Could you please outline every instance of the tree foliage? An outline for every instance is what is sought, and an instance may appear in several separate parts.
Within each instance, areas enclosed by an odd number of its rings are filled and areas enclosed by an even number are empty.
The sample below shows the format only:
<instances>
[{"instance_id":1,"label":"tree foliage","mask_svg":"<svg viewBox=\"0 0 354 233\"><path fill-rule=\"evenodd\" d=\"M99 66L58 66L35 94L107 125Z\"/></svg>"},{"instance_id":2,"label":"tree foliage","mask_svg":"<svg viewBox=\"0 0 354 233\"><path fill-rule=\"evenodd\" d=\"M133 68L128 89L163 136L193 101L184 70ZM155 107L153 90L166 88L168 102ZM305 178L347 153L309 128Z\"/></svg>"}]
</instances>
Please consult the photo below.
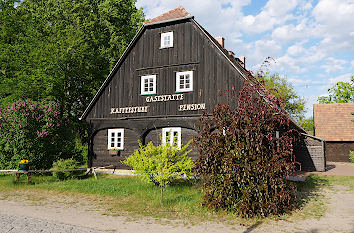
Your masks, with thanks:
<instances>
[{"instance_id":1,"label":"tree foliage","mask_svg":"<svg viewBox=\"0 0 354 233\"><path fill-rule=\"evenodd\" d=\"M306 131L307 132L312 135L314 135L314 121L313 117L309 117L311 118L305 118L301 121L301 125Z\"/></svg>"},{"instance_id":2,"label":"tree foliage","mask_svg":"<svg viewBox=\"0 0 354 233\"><path fill-rule=\"evenodd\" d=\"M303 119L306 111L305 107L306 101L296 93L292 84L287 81L286 77L281 77L278 73L272 74L262 72L258 72L255 77L260 81L263 86L280 99L285 110L294 118L298 121L301 122Z\"/></svg>"},{"instance_id":3,"label":"tree foliage","mask_svg":"<svg viewBox=\"0 0 354 233\"><path fill-rule=\"evenodd\" d=\"M35 102L28 100L24 101L16 101L13 105L6 108L0 109L0 169L13 169L17 168L18 164L21 159L28 159L32 169L39 169L50 168L53 162L61 158L69 158L75 155L74 135L71 133L70 124L66 115L59 110L59 105L52 102Z\"/></svg>"},{"instance_id":4,"label":"tree foliage","mask_svg":"<svg viewBox=\"0 0 354 233\"><path fill-rule=\"evenodd\" d=\"M163 190L172 180L176 179L180 179L183 177L189 178L192 172L192 168L194 167L194 163L188 155L191 150L186 150L190 144L190 142L185 145L181 149L171 146L169 142L156 146L150 141L145 147L139 140L139 149L135 150L134 154L130 155L123 163L133 168L133 169L140 179L146 182L151 183L158 184L161 188L161 204L163 199Z\"/></svg>"},{"instance_id":5,"label":"tree foliage","mask_svg":"<svg viewBox=\"0 0 354 233\"><path fill-rule=\"evenodd\" d=\"M217 105L214 109L211 116L205 113L200 120L201 128L199 135L195 140L200 156L196 165L196 174L202 179L204 193L203 204L216 209L227 209L235 212L245 217L251 217L257 215L281 214L295 207L295 195L296 189L293 184L287 182L285 178L294 171L295 165L293 151L293 145L299 136L298 132L290 127L290 121L286 114L281 110L280 101L274 96L267 97L267 102L257 94L258 85L246 83L244 87L240 92L238 98L238 108L232 109L227 105Z\"/></svg>"},{"instance_id":6,"label":"tree foliage","mask_svg":"<svg viewBox=\"0 0 354 233\"><path fill-rule=\"evenodd\" d=\"M25 0L21 1L7 0L0 1L0 106L7 106L21 98L29 98L33 100L39 100L48 99L59 103L62 110L76 119L96 92L109 72L137 31L144 19L142 9L138 10L135 6L135 0Z\"/></svg>"},{"instance_id":7,"label":"tree foliage","mask_svg":"<svg viewBox=\"0 0 354 233\"><path fill-rule=\"evenodd\" d=\"M354 101L354 76L352 76L350 82L339 82L337 83L332 87L328 89L329 95L327 96L322 96L318 98L318 102L321 104L336 103L353 103Z\"/></svg>"}]
</instances>

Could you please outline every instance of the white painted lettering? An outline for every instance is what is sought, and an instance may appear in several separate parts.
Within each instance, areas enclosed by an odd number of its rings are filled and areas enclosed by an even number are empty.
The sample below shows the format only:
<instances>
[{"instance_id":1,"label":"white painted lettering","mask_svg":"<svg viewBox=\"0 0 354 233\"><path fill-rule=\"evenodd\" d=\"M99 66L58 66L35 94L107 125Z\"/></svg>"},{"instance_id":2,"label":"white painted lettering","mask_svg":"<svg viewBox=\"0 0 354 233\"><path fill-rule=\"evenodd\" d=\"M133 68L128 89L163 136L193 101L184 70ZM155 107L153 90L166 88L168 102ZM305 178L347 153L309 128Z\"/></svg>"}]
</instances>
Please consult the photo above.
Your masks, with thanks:
<instances>
[{"instance_id":1,"label":"white painted lettering","mask_svg":"<svg viewBox=\"0 0 354 233\"><path fill-rule=\"evenodd\" d=\"M130 114L140 112L148 112L148 110L150 106L133 106L135 107L131 107L115 108L111 108L111 110L110 114L121 114L126 113Z\"/></svg>"},{"instance_id":2,"label":"white painted lettering","mask_svg":"<svg viewBox=\"0 0 354 233\"><path fill-rule=\"evenodd\" d=\"M204 110L205 108L205 103L202 103L198 104L185 104L179 105L179 111L189 111Z\"/></svg>"},{"instance_id":3,"label":"white painted lettering","mask_svg":"<svg viewBox=\"0 0 354 233\"><path fill-rule=\"evenodd\" d=\"M181 94L164 95L151 96L147 96L145 99L147 103L155 102L159 102L176 101L182 100L184 99L184 95L183 93Z\"/></svg>"}]
</instances>

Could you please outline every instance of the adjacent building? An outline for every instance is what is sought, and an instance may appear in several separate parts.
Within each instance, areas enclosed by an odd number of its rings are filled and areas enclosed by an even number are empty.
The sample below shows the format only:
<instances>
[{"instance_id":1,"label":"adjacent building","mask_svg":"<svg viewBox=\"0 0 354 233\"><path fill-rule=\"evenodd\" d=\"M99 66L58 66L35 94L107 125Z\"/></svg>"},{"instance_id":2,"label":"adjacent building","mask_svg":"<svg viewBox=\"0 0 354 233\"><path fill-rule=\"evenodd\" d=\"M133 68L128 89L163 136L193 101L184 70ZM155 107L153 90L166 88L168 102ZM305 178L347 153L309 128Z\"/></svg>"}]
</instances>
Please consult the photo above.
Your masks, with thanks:
<instances>
[{"instance_id":1,"label":"adjacent building","mask_svg":"<svg viewBox=\"0 0 354 233\"><path fill-rule=\"evenodd\" d=\"M349 155L350 151L354 151L354 115L351 114L354 113L354 103L334 103L332 104L316 104L313 106L314 126L314 132L315 136L325 139L326 143L326 149L327 161L345 162L349 162Z\"/></svg>"}]
</instances>

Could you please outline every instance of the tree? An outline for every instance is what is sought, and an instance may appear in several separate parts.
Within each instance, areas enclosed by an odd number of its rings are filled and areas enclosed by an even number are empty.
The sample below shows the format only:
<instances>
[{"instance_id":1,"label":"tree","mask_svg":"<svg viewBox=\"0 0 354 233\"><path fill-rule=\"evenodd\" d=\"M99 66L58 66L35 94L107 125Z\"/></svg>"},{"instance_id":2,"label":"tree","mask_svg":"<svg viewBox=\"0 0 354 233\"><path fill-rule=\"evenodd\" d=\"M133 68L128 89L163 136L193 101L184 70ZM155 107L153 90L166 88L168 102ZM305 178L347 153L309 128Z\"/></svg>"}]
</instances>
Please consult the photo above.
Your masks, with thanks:
<instances>
[{"instance_id":1,"label":"tree","mask_svg":"<svg viewBox=\"0 0 354 233\"><path fill-rule=\"evenodd\" d=\"M29 98L36 100L48 99L59 103L61 110L69 114L72 119L77 119L82 112L129 43L144 20L142 9L136 9L134 0L25 0L21 1L7 0L1 0L0 7L0 41L1 45L0 56L0 106L7 106L21 98Z\"/></svg>"},{"instance_id":2,"label":"tree","mask_svg":"<svg viewBox=\"0 0 354 233\"><path fill-rule=\"evenodd\" d=\"M293 145L299 136L298 132L291 128L288 116L282 110L280 101L274 96L267 97L267 102L258 93L259 87L257 83L245 83L237 99L238 106L234 110L227 105L218 105L213 109L212 116L205 112L201 119L201 129L195 141L200 155L196 165L197 176L201 178L204 193L203 204L216 209L225 209L233 211L245 217L252 217L258 215L282 214L294 208L296 188L293 184L287 182L285 178L294 172L295 166L293 151Z\"/></svg>"},{"instance_id":3,"label":"tree","mask_svg":"<svg viewBox=\"0 0 354 233\"><path fill-rule=\"evenodd\" d=\"M140 179L146 182L151 183L158 184L161 189L161 204L163 204L163 192L166 186L174 179L179 179L185 176L188 178L190 177L194 163L191 158L186 155L192 150L187 150L190 143L188 143L180 149L170 145L168 141L164 144L161 144L155 147L151 141L145 147L139 140L139 149L135 150L134 154L130 155L123 163L133 168L136 173Z\"/></svg>"},{"instance_id":4,"label":"tree","mask_svg":"<svg viewBox=\"0 0 354 233\"><path fill-rule=\"evenodd\" d=\"M301 122L301 126L308 132L312 135L314 135L314 121L313 117L309 117L311 118L304 118Z\"/></svg>"},{"instance_id":5,"label":"tree","mask_svg":"<svg viewBox=\"0 0 354 233\"><path fill-rule=\"evenodd\" d=\"M328 89L329 94L328 96L324 96L318 97L318 101L320 104L337 103L353 103L354 101L354 76L352 76L350 82L338 82L332 87Z\"/></svg>"},{"instance_id":6,"label":"tree","mask_svg":"<svg viewBox=\"0 0 354 233\"><path fill-rule=\"evenodd\" d=\"M278 73L272 74L262 72L258 72L255 76L261 83L265 88L269 90L272 94L278 97L282 101L282 105L287 112L296 120L300 123L304 117L304 113L306 112L305 107L306 101L296 93L292 84L287 81L286 77L281 77Z\"/></svg>"}]
</instances>

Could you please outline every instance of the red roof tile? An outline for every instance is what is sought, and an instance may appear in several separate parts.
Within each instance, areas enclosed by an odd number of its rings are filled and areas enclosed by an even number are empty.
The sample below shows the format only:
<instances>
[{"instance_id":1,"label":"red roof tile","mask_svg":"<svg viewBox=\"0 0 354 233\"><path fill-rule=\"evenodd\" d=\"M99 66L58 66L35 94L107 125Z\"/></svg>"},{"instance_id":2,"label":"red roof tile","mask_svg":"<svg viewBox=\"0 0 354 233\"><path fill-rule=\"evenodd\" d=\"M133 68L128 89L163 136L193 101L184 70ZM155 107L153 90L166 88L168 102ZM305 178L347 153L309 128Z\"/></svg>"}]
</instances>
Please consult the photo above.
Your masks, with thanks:
<instances>
[{"instance_id":1,"label":"red roof tile","mask_svg":"<svg viewBox=\"0 0 354 233\"><path fill-rule=\"evenodd\" d=\"M354 103L340 103L336 104L315 104L313 108L314 115L315 135L317 137L323 138L327 141L354 141L354 123L350 120L354 120L354 116L350 114L354 111Z\"/></svg>"},{"instance_id":2,"label":"red roof tile","mask_svg":"<svg viewBox=\"0 0 354 233\"><path fill-rule=\"evenodd\" d=\"M191 16L191 14L186 11L182 6L179 6L179 7L169 11L148 21L145 22L145 24L154 23L170 20Z\"/></svg>"}]
</instances>

